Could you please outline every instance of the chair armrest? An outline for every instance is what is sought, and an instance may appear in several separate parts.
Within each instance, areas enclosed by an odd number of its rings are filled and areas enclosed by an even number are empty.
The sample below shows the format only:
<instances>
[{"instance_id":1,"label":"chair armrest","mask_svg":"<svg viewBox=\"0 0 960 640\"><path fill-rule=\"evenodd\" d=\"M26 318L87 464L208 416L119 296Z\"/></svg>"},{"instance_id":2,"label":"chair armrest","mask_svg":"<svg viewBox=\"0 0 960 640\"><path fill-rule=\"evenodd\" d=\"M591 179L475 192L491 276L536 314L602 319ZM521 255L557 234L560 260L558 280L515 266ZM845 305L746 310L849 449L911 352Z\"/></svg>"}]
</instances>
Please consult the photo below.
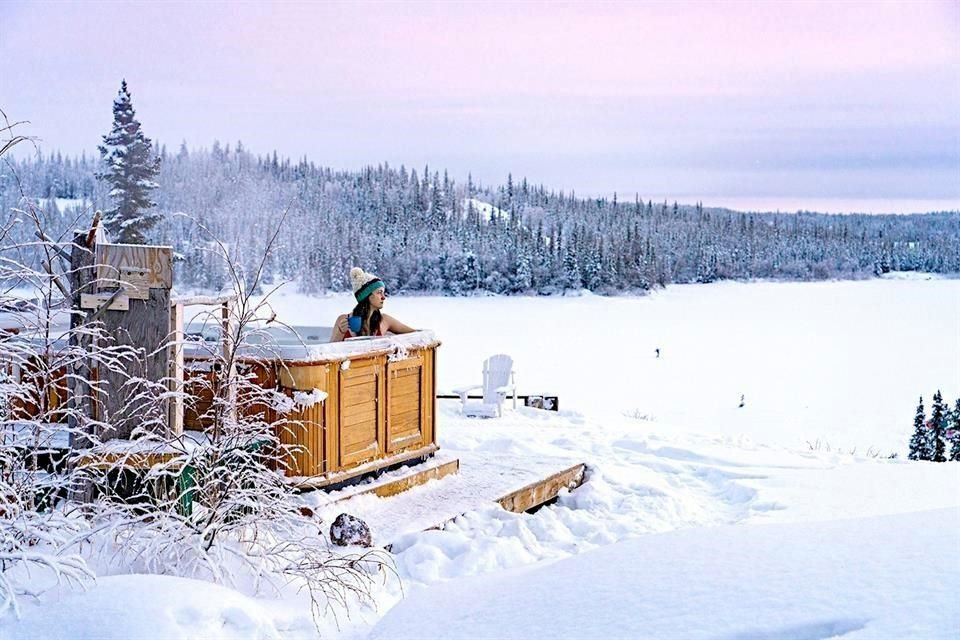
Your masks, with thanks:
<instances>
[{"instance_id":1,"label":"chair armrest","mask_svg":"<svg viewBox=\"0 0 960 640\"><path fill-rule=\"evenodd\" d=\"M473 385L454 388L452 392L460 396L461 400L465 403L467 394L471 391L483 388L481 384L477 384Z\"/></svg>"},{"instance_id":2,"label":"chair armrest","mask_svg":"<svg viewBox=\"0 0 960 640\"><path fill-rule=\"evenodd\" d=\"M497 387L495 390L496 393L501 394L505 396L511 392L515 392L515 385L510 384L512 385L508 385Z\"/></svg>"}]
</instances>

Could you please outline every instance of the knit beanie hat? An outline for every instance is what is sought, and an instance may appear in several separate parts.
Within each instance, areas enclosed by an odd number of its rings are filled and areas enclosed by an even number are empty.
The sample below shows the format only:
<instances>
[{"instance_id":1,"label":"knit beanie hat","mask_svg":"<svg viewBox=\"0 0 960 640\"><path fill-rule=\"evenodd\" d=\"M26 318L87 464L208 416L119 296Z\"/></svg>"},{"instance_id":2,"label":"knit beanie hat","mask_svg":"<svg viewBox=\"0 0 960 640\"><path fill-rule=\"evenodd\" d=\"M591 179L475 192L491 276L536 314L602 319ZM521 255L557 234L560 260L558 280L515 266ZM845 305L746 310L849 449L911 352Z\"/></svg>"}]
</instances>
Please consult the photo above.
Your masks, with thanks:
<instances>
[{"instance_id":1,"label":"knit beanie hat","mask_svg":"<svg viewBox=\"0 0 960 640\"><path fill-rule=\"evenodd\" d=\"M352 267L350 274L350 278L353 292L357 301L360 302L365 299L377 289L385 287L385 285L375 274L364 272L362 268L358 267Z\"/></svg>"}]
</instances>

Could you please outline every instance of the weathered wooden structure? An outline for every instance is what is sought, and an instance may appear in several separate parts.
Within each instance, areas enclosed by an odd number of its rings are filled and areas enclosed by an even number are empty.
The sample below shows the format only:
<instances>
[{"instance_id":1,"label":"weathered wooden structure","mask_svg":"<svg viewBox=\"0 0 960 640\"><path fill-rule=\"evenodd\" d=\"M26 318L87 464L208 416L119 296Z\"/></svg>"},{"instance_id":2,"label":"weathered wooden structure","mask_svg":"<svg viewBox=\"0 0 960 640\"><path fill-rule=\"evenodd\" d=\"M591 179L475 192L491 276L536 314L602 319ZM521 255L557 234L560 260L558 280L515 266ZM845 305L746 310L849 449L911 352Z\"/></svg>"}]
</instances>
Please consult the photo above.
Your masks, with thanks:
<instances>
[{"instance_id":1,"label":"weathered wooden structure","mask_svg":"<svg viewBox=\"0 0 960 640\"><path fill-rule=\"evenodd\" d=\"M71 253L71 292L73 309L87 312L72 314L71 329L95 320L102 322L104 335L115 345L126 345L135 350L137 357L128 361L126 371L98 368L80 360L73 363L70 378L70 400L80 411L75 414L90 417L89 425L95 420L107 420L112 426L110 433L96 433L100 440L128 439L144 418L134 409L147 381L162 381L170 375L169 349L164 348L170 338L170 298L173 276L171 247L113 244L96 241L96 227L90 231L75 235ZM70 336L71 343L93 349L99 345L90 344L91 338L73 330ZM79 430L71 432L71 447L83 447L89 444ZM96 381L102 385L99 392L86 381ZM88 432L96 427L84 425L81 430ZM145 382L131 383L131 377Z\"/></svg>"}]
</instances>

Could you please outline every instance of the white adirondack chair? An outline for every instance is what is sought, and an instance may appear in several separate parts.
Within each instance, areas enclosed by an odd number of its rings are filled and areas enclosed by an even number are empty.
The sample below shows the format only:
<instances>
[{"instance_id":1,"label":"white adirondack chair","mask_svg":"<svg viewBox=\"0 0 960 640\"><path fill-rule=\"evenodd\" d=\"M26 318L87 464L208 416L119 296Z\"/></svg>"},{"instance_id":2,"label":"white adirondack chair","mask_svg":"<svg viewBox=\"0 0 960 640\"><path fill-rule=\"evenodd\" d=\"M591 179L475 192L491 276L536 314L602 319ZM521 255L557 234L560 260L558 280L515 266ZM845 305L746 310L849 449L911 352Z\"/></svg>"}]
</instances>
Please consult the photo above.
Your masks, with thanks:
<instances>
[{"instance_id":1,"label":"white adirondack chair","mask_svg":"<svg viewBox=\"0 0 960 640\"><path fill-rule=\"evenodd\" d=\"M516 406L516 389L514 380L513 361L509 355L501 354L496 354L485 360L483 364L483 384L461 387L453 390L461 397L463 415L474 417L500 417L502 413L502 406L507 396L512 394L514 410ZM467 399L468 392L482 388L483 398L479 401Z\"/></svg>"}]
</instances>

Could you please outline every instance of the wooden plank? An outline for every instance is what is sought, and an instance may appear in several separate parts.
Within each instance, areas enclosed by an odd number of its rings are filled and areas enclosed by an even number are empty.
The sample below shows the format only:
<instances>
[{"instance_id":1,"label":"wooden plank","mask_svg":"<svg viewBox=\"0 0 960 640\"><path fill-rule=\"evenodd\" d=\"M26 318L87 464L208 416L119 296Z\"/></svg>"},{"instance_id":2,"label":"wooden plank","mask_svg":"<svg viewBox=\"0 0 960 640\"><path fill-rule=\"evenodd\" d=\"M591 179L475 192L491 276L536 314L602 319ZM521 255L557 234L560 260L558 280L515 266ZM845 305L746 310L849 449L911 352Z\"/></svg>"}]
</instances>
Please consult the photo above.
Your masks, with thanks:
<instances>
[{"instance_id":1,"label":"wooden plank","mask_svg":"<svg viewBox=\"0 0 960 640\"><path fill-rule=\"evenodd\" d=\"M324 406L324 442L322 472L326 474L340 468L339 428L340 402L340 366L329 366L327 388L329 394Z\"/></svg>"},{"instance_id":2,"label":"wooden plank","mask_svg":"<svg viewBox=\"0 0 960 640\"><path fill-rule=\"evenodd\" d=\"M365 466L361 468L354 467L326 473L320 476L305 478L297 478L291 481L295 489L301 491L320 489L350 481L375 471L387 465L380 466ZM391 456L386 463L390 465L401 465L405 462L418 458L425 458L434 455L439 448L435 445L429 446L403 452L395 456Z\"/></svg>"},{"instance_id":3,"label":"wooden plank","mask_svg":"<svg viewBox=\"0 0 960 640\"><path fill-rule=\"evenodd\" d=\"M172 247L156 246L100 243L96 248L97 273L98 285L102 287L127 287L118 283L126 278L134 278L135 282L127 280L130 285L141 286L148 288L160 288L171 289L173 284Z\"/></svg>"},{"instance_id":4,"label":"wooden plank","mask_svg":"<svg viewBox=\"0 0 960 640\"><path fill-rule=\"evenodd\" d=\"M400 396L413 395L419 396L421 385L419 371L416 375L389 381L389 386L391 398Z\"/></svg>"},{"instance_id":5,"label":"wooden plank","mask_svg":"<svg viewBox=\"0 0 960 640\"><path fill-rule=\"evenodd\" d=\"M303 455L297 447L300 445L302 426L297 424L290 424L280 427L277 434L281 447L282 464L287 475L306 475L304 467Z\"/></svg>"},{"instance_id":6,"label":"wooden plank","mask_svg":"<svg viewBox=\"0 0 960 640\"><path fill-rule=\"evenodd\" d=\"M406 413L412 411L418 411L420 408L420 394L414 395L409 393L398 397L390 396L390 413Z\"/></svg>"},{"instance_id":7,"label":"wooden plank","mask_svg":"<svg viewBox=\"0 0 960 640\"><path fill-rule=\"evenodd\" d=\"M373 372L350 376L344 375L341 378L341 386L344 391L351 389L367 387L376 383L376 377Z\"/></svg>"},{"instance_id":8,"label":"wooden plank","mask_svg":"<svg viewBox=\"0 0 960 640\"><path fill-rule=\"evenodd\" d=\"M418 402L419 398L415 398L414 400L403 405L391 403L391 408L390 417L391 421L403 422L404 421L414 421L418 422L422 419L420 403Z\"/></svg>"},{"instance_id":9,"label":"wooden plank","mask_svg":"<svg viewBox=\"0 0 960 640\"><path fill-rule=\"evenodd\" d=\"M410 368L396 369L392 369L389 373L389 383L392 384L398 383L403 380L416 379L419 375L421 367L408 367Z\"/></svg>"},{"instance_id":10,"label":"wooden plank","mask_svg":"<svg viewBox=\"0 0 960 640\"><path fill-rule=\"evenodd\" d=\"M168 421L173 435L179 435L183 433L184 413L184 400L182 394L184 387L184 306L177 304L172 304L170 308L170 323L172 334L172 343L170 347L169 364L171 368L168 388L175 394L168 405Z\"/></svg>"},{"instance_id":11,"label":"wooden plank","mask_svg":"<svg viewBox=\"0 0 960 640\"><path fill-rule=\"evenodd\" d=\"M436 413L436 401L435 397L436 387L436 349L423 350L425 364L422 370L420 407L421 405L421 431L424 444L436 443L435 417Z\"/></svg>"},{"instance_id":12,"label":"wooden plank","mask_svg":"<svg viewBox=\"0 0 960 640\"><path fill-rule=\"evenodd\" d=\"M565 488L569 490L575 489L583 483L586 467L585 463L580 463L501 497L497 501L505 510L517 513L521 513L542 505L557 497L561 489Z\"/></svg>"},{"instance_id":13,"label":"wooden plank","mask_svg":"<svg viewBox=\"0 0 960 640\"><path fill-rule=\"evenodd\" d=\"M373 404L375 400L376 386L372 379L371 382L362 386L356 386L346 387L342 389L340 404L343 407L360 406L368 404Z\"/></svg>"},{"instance_id":14,"label":"wooden plank","mask_svg":"<svg viewBox=\"0 0 960 640\"><path fill-rule=\"evenodd\" d=\"M368 423L348 427L343 430L341 437L341 446L346 449L354 448L358 444L366 446L371 443L376 443L377 435L377 431L375 422L371 421Z\"/></svg>"},{"instance_id":15,"label":"wooden plank","mask_svg":"<svg viewBox=\"0 0 960 640\"><path fill-rule=\"evenodd\" d=\"M113 296L113 291L93 294L81 294L80 299L80 309L98 309ZM129 310L129 296L125 294L120 294L110 304L107 309L113 311L125 311Z\"/></svg>"},{"instance_id":16,"label":"wooden plank","mask_svg":"<svg viewBox=\"0 0 960 640\"><path fill-rule=\"evenodd\" d=\"M418 368L423 366L423 360L421 356L415 356L411 355L410 357L400 360L393 361L388 363L388 370L391 374L395 372L401 372L407 369Z\"/></svg>"},{"instance_id":17,"label":"wooden plank","mask_svg":"<svg viewBox=\"0 0 960 640\"><path fill-rule=\"evenodd\" d=\"M380 399L386 399L386 381L387 377L386 373L388 362L387 357L383 356L377 358L378 370L376 392L377 414L377 448L376 457L383 457L387 455L387 427L386 423L387 415L387 402Z\"/></svg>"},{"instance_id":18,"label":"wooden plank","mask_svg":"<svg viewBox=\"0 0 960 640\"><path fill-rule=\"evenodd\" d=\"M397 430L395 431L391 430L388 443L386 448L387 452L391 454L401 449L416 445L419 446L422 435L418 427L413 429Z\"/></svg>"},{"instance_id":19,"label":"wooden plank","mask_svg":"<svg viewBox=\"0 0 960 640\"><path fill-rule=\"evenodd\" d=\"M389 430L392 434L395 432L420 431L421 419L419 412L415 412L397 416L392 416L389 423Z\"/></svg>"},{"instance_id":20,"label":"wooden plank","mask_svg":"<svg viewBox=\"0 0 960 640\"><path fill-rule=\"evenodd\" d=\"M94 454L86 453L80 456L75 463L78 467L96 469L128 468L141 470L150 468L158 464L167 464L184 454L176 452L137 452L133 453L103 452Z\"/></svg>"},{"instance_id":21,"label":"wooden plank","mask_svg":"<svg viewBox=\"0 0 960 640\"><path fill-rule=\"evenodd\" d=\"M125 363L128 372L122 373L104 367L100 371L104 392L98 395L98 400L103 410L103 414L111 417L113 429L102 435L103 439L129 439L134 430L143 427L144 398L150 396L150 392L145 392L148 383L126 384L130 377L145 380L161 380L170 374L168 345L171 337L170 290L163 288L150 288L148 300L131 299L129 311L106 311L102 318L105 333L113 337L116 345L127 345L139 351L139 358ZM155 424L154 428L169 436L171 425ZM164 419L168 414L167 405L170 399L163 399L161 403Z\"/></svg>"},{"instance_id":22,"label":"wooden plank","mask_svg":"<svg viewBox=\"0 0 960 640\"><path fill-rule=\"evenodd\" d=\"M309 365L280 366L278 372L280 383L282 387L304 391L309 391L316 389L327 392L327 382L329 378L329 364Z\"/></svg>"},{"instance_id":23,"label":"wooden plank","mask_svg":"<svg viewBox=\"0 0 960 640\"><path fill-rule=\"evenodd\" d=\"M396 495L417 486L422 485L431 480L439 479L459 472L460 468L459 459L455 459L438 465L417 470L407 476L354 493L345 497L354 497L358 495L371 494L381 497L388 497Z\"/></svg>"},{"instance_id":24,"label":"wooden plank","mask_svg":"<svg viewBox=\"0 0 960 640\"><path fill-rule=\"evenodd\" d=\"M355 425L368 423L375 424L377 417L377 408L372 402L365 405L355 405L341 412L341 418L340 422L341 430L348 429Z\"/></svg>"},{"instance_id":25,"label":"wooden plank","mask_svg":"<svg viewBox=\"0 0 960 640\"><path fill-rule=\"evenodd\" d=\"M376 441L364 447L344 447L342 450L342 462L344 467L361 465L366 462L373 460L377 457L378 447Z\"/></svg>"},{"instance_id":26,"label":"wooden plank","mask_svg":"<svg viewBox=\"0 0 960 640\"><path fill-rule=\"evenodd\" d=\"M225 385L226 389L221 389L221 393L226 393L228 420L237 420L237 382L237 360L234 356L236 351L234 328L237 320L233 313L233 302L227 301L221 304L221 321L222 353L224 361L230 363L230 367L226 374L226 380L235 382Z\"/></svg>"},{"instance_id":27,"label":"wooden plank","mask_svg":"<svg viewBox=\"0 0 960 640\"><path fill-rule=\"evenodd\" d=\"M324 448L324 427L325 411L321 403L289 413L288 419L293 423L281 432L281 442L286 445L295 447L290 457L295 461L296 470L295 475L316 475L322 472ZM288 392L288 396L292 396L292 392Z\"/></svg>"},{"instance_id":28,"label":"wooden plank","mask_svg":"<svg viewBox=\"0 0 960 640\"><path fill-rule=\"evenodd\" d=\"M402 411L392 411L390 417L390 423L391 429L397 426L407 424L413 424L420 425L422 416L419 405L415 404L407 407Z\"/></svg>"},{"instance_id":29,"label":"wooden plank","mask_svg":"<svg viewBox=\"0 0 960 640\"><path fill-rule=\"evenodd\" d=\"M422 442L422 435L418 428L411 432L392 434L390 440L387 444L387 450L390 454L412 446L420 446Z\"/></svg>"},{"instance_id":30,"label":"wooden plank","mask_svg":"<svg viewBox=\"0 0 960 640\"><path fill-rule=\"evenodd\" d=\"M406 411L411 411L415 409L419 410L421 402L421 393L408 393L397 396L391 393L389 401L389 410L394 413Z\"/></svg>"},{"instance_id":31,"label":"wooden plank","mask_svg":"<svg viewBox=\"0 0 960 640\"><path fill-rule=\"evenodd\" d=\"M144 268L139 268L121 267L119 270L119 285L131 298L143 300L149 299L150 279L150 273Z\"/></svg>"},{"instance_id":32,"label":"wooden plank","mask_svg":"<svg viewBox=\"0 0 960 640\"><path fill-rule=\"evenodd\" d=\"M390 421L391 428L409 424L418 425L422 423L422 417L419 405L415 405L401 412L391 412Z\"/></svg>"}]
</instances>

